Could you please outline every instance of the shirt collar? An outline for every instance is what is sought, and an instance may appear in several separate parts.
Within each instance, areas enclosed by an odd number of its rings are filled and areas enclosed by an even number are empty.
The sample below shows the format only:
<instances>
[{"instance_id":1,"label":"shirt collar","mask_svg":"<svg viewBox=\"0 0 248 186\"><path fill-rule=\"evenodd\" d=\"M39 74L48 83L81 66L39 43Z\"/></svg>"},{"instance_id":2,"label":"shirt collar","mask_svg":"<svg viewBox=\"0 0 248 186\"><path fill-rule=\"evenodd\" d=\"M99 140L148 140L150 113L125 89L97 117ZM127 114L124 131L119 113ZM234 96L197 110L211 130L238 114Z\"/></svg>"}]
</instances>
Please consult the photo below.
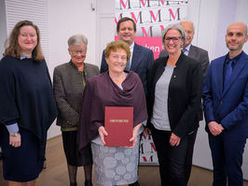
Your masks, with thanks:
<instances>
[{"instance_id":1,"label":"shirt collar","mask_svg":"<svg viewBox=\"0 0 248 186\"><path fill-rule=\"evenodd\" d=\"M80 72L82 71L79 71L77 66L72 62L72 59L71 61L70 59L69 64L71 64L73 68L74 68ZM83 63L84 69L83 71L85 71L86 67L85 63Z\"/></svg>"},{"instance_id":2,"label":"shirt collar","mask_svg":"<svg viewBox=\"0 0 248 186\"><path fill-rule=\"evenodd\" d=\"M28 58L25 54L21 54L20 59L21 60L27 59Z\"/></svg>"},{"instance_id":3,"label":"shirt collar","mask_svg":"<svg viewBox=\"0 0 248 186\"><path fill-rule=\"evenodd\" d=\"M130 45L129 49L130 47L130 50L133 50L134 46L134 42Z\"/></svg>"},{"instance_id":4,"label":"shirt collar","mask_svg":"<svg viewBox=\"0 0 248 186\"><path fill-rule=\"evenodd\" d=\"M184 50L189 51L192 44L189 44L188 46L184 48Z\"/></svg>"},{"instance_id":5,"label":"shirt collar","mask_svg":"<svg viewBox=\"0 0 248 186\"><path fill-rule=\"evenodd\" d=\"M240 58L243 53L243 50L240 54L235 57L231 59L230 60L229 55L228 53L225 61L225 63L227 63L232 60L235 65Z\"/></svg>"}]
</instances>

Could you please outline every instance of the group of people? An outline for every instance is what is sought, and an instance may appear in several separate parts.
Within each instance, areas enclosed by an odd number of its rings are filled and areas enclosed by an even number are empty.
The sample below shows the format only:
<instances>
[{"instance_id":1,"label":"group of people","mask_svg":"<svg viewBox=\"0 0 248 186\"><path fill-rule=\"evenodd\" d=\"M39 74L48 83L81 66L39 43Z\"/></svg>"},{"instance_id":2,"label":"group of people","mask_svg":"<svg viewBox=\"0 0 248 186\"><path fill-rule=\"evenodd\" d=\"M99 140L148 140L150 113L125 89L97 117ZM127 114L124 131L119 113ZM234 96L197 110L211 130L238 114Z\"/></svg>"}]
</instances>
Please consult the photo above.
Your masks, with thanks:
<instances>
[{"instance_id":1,"label":"group of people","mask_svg":"<svg viewBox=\"0 0 248 186\"><path fill-rule=\"evenodd\" d=\"M209 143L212 154L214 173L213 186L224 186L227 182L231 186L241 186L243 182L241 166L243 153L248 133L248 55L241 49L248 38L246 25L238 22L228 26L226 34L226 44L229 51L225 56L216 59L209 65L208 52L191 44L194 34L193 22L185 21L167 26L162 35L162 42L164 49L155 61L152 51L134 42L136 31L136 24L131 18L123 17L117 22L117 33L120 40L108 43L106 48L103 52L100 71L97 66L84 62L87 54L87 38L80 34L71 36L68 40L68 52L71 59L67 63L57 66L54 70L52 85L45 60L42 54L40 46L40 36L38 27L30 21L20 21L14 28L9 39L9 45L6 49L0 63L0 123L0 143L3 153L3 173L10 186L33 186L42 169L45 158L46 136L48 129L57 116L57 125L61 126L63 145L68 168L70 186L77 186L77 171L79 166L84 166L85 180L85 186L92 186L92 165L94 165L95 179L98 184L106 186L119 185L138 185L138 168L140 136L144 127L149 127L158 155L161 182L161 186L186 186L190 176L193 152L199 121L203 119L202 100L206 122L206 130L209 136ZM105 146L105 138L108 134L104 123L106 106L116 106L133 107L133 128L130 147L113 147Z\"/></svg>"}]
</instances>

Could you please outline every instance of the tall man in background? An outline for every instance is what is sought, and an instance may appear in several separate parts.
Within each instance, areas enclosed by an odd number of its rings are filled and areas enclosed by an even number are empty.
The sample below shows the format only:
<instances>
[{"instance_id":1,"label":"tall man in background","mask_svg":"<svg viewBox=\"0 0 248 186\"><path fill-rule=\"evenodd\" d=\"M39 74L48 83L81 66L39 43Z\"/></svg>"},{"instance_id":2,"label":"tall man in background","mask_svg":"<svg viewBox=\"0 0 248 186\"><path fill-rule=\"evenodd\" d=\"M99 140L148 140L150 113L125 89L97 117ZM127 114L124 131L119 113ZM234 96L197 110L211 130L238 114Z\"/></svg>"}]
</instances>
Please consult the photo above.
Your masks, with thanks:
<instances>
[{"instance_id":1,"label":"tall man in background","mask_svg":"<svg viewBox=\"0 0 248 186\"><path fill-rule=\"evenodd\" d=\"M127 62L126 69L124 69L128 71L130 70L136 72L139 76L143 84L145 93L147 96L147 84L149 77L150 71L152 67L154 60L154 58L153 51L134 42L134 40L136 33L136 25L133 19L132 19L128 17L123 17L118 21L117 26L117 32L119 39L120 40L125 42L129 45L131 54L130 60ZM105 51L103 51L103 52L100 71L102 73L108 70L108 66L105 59ZM131 186L139 186L138 180L137 182L129 185Z\"/></svg>"},{"instance_id":2,"label":"tall man in background","mask_svg":"<svg viewBox=\"0 0 248 186\"><path fill-rule=\"evenodd\" d=\"M204 111L206 122L206 131L208 132L210 149L211 149L214 171L213 186L226 186L227 180L229 186L243 186L243 177L241 168L244 149L248 135L248 55L242 50L244 43L248 40L247 31L247 26L243 23L237 22L228 26L225 38L226 45L229 50L229 53L212 61L207 74L203 89Z\"/></svg>"},{"instance_id":3,"label":"tall man in background","mask_svg":"<svg viewBox=\"0 0 248 186\"><path fill-rule=\"evenodd\" d=\"M130 47L131 57L126 66L126 70L130 70L136 72L139 76L143 84L144 88L145 94L147 93L147 82L149 74L150 71L154 61L154 56L152 50L149 49L138 44L134 42L134 40L136 33L136 25L133 19L132 19L128 17L123 17L118 21L117 26L117 32L119 39L120 40L126 42L129 46ZM108 66L105 59L105 51L103 51L100 72L104 72L108 70Z\"/></svg>"}]
</instances>

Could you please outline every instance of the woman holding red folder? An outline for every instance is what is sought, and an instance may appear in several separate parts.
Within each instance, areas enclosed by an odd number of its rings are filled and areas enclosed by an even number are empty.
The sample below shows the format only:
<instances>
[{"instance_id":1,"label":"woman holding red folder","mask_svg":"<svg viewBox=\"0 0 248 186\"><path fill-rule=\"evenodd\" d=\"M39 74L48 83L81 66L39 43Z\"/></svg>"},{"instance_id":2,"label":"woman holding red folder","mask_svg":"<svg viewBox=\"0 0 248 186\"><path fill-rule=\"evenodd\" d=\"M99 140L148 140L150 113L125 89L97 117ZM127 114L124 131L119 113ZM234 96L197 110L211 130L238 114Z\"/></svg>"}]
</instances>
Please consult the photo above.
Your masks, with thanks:
<instances>
[{"instance_id":1,"label":"woman holding red folder","mask_svg":"<svg viewBox=\"0 0 248 186\"><path fill-rule=\"evenodd\" d=\"M115 41L108 44L105 53L109 71L103 73L88 80L84 91L83 100L81 111L78 135L78 141L80 150L87 146L91 141L96 182L101 185L127 185L137 181L138 155L139 147L139 130L142 124L147 118L146 104L144 90L141 81L136 73L131 71L125 71L126 64L130 57L130 53L129 46L125 43L121 41ZM133 107L133 134L129 141L131 142L131 147L111 147L105 146L105 137L108 135L104 127L105 111L105 106L110 106Z\"/></svg>"}]
</instances>

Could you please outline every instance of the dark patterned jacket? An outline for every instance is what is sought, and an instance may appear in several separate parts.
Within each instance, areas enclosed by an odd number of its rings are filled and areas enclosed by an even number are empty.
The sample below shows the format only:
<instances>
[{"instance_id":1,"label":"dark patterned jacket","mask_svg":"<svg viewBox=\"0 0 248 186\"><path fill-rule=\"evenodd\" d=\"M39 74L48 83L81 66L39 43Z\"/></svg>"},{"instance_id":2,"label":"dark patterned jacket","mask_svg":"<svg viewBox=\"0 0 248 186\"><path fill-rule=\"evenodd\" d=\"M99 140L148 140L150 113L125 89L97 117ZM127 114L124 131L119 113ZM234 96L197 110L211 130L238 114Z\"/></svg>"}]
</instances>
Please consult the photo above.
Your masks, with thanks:
<instances>
[{"instance_id":1,"label":"dark patterned jacket","mask_svg":"<svg viewBox=\"0 0 248 186\"><path fill-rule=\"evenodd\" d=\"M83 75L72 62L70 62L58 66L54 69L53 80L53 85L54 93L58 111L57 124L62 127L62 131L64 129L77 128L79 120L79 114L81 106L82 98L84 90ZM85 63L84 70L86 80L98 74L99 74L99 68L94 65Z\"/></svg>"}]
</instances>

